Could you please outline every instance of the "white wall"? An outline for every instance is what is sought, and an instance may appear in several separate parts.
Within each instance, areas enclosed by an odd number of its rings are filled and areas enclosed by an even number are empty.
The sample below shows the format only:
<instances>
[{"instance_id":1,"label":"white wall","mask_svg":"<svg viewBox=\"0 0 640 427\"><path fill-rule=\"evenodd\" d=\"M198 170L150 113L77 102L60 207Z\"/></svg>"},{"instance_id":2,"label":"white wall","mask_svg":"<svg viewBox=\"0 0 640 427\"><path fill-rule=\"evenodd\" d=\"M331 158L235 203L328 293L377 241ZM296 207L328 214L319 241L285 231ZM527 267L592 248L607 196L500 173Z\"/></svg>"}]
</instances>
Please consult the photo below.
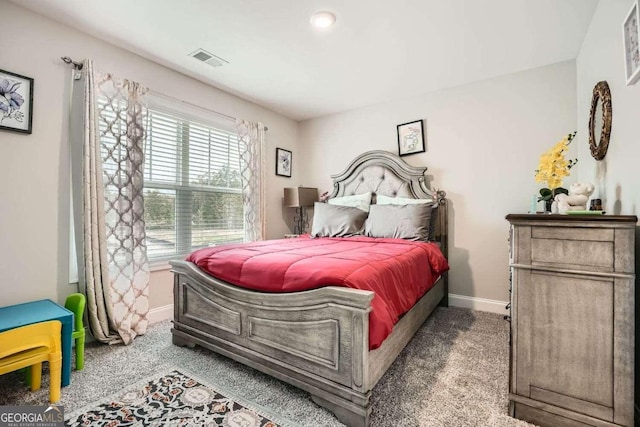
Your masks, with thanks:
<instances>
[{"instance_id":1,"label":"white wall","mask_svg":"<svg viewBox=\"0 0 640 427\"><path fill-rule=\"evenodd\" d=\"M0 252L0 306L47 297L60 302L76 288L68 284L68 218L69 212L68 133L69 68L59 60L61 56L69 56L77 60L92 58L97 68L140 82L152 89L219 112L249 120L264 122L269 128L267 135L267 166L273 165L276 146L292 150L297 156L297 122L202 83L121 49L21 8L6 0L0 0L0 14L3 24L3 34L0 38L0 68L35 79L33 133L29 135L0 131L0 155L3 159L0 175L0 234L2 241ZM269 166L267 174L267 237L280 237L289 230L283 217L281 203L283 188L297 182L300 169L294 167L292 179L276 177ZM161 272L152 274L151 307L171 303L171 276Z\"/></svg>"},{"instance_id":2,"label":"white wall","mask_svg":"<svg viewBox=\"0 0 640 427\"><path fill-rule=\"evenodd\" d=\"M527 213L532 196L542 186L534 182L534 173L540 155L565 135L576 129L576 95L575 62L570 61L420 96L302 122L299 129L303 160L307 167L304 183L325 190L331 189L330 175L340 172L352 158L364 151L380 149L398 153L396 124L425 119L426 153L403 157L407 162L415 166L427 165L434 186L445 190L450 200L450 293L479 298L502 301L508 301L508 225L505 219L507 213Z\"/></svg>"},{"instance_id":3,"label":"white wall","mask_svg":"<svg viewBox=\"0 0 640 427\"><path fill-rule=\"evenodd\" d=\"M607 213L639 215L640 211L640 176L637 171L640 158L640 81L631 86L626 86L625 79L622 32L622 23L631 7L633 0L606 0L599 3L576 61L577 73L577 119L580 132L578 173L581 181L592 182L596 185L596 194L601 197ZM601 161L597 161L591 156L588 141L588 125L593 88L601 80L607 81L610 88L612 100L612 127L609 147L606 157Z\"/></svg>"},{"instance_id":4,"label":"white wall","mask_svg":"<svg viewBox=\"0 0 640 427\"><path fill-rule=\"evenodd\" d=\"M581 181L592 182L596 185L596 194L602 198L605 210L609 213L627 215L640 215L640 176L638 167L640 159L640 81L631 86L626 86L622 33L622 24L634 1L630 0L606 0L599 3L576 61L577 75L577 108L579 129L583 130L579 144L579 155L578 172ZM612 101L612 127L609 147L605 158L601 161L597 161L591 156L588 143L588 125L593 87L601 80L606 80L610 88ZM640 228L636 226L636 272L640 271ZM636 381L635 389L636 413L638 412L638 402L640 395L640 381ZM640 370L640 353L636 345L635 363L636 375ZM638 299L636 295L636 336L640 328L640 316L638 316Z\"/></svg>"}]
</instances>

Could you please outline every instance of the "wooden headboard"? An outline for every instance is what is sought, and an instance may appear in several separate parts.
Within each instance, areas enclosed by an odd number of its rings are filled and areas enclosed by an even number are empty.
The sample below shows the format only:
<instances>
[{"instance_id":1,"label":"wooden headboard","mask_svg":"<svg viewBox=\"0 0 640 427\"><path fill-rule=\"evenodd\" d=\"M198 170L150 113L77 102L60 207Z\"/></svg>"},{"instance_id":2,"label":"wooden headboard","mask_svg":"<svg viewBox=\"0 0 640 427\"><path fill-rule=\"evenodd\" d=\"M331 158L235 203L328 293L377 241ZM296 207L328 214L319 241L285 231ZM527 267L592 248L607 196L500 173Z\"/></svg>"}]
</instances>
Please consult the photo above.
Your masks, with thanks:
<instances>
[{"instance_id":1,"label":"wooden headboard","mask_svg":"<svg viewBox=\"0 0 640 427\"><path fill-rule=\"evenodd\" d=\"M428 168L410 166L398 156L392 153L380 150L375 150L363 153L350 162L346 169L340 173L331 176L333 183L333 189L330 198L373 192L373 203L375 203L375 196L379 194L391 197L401 197L419 199L429 198L436 202L437 209L434 241L438 242L444 255L448 258L448 234L447 201L445 191L428 189L425 174Z\"/></svg>"}]
</instances>

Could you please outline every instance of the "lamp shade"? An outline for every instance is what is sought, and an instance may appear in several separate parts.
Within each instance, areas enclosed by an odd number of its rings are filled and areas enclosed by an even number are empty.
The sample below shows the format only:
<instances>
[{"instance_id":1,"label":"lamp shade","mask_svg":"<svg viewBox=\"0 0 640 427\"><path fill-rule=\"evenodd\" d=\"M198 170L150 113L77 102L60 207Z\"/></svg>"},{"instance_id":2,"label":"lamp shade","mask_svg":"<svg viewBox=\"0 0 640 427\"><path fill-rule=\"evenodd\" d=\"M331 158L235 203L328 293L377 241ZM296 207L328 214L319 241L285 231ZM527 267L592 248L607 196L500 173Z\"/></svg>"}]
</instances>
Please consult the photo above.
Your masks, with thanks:
<instances>
[{"instance_id":1,"label":"lamp shade","mask_svg":"<svg viewBox=\"0 0 640 427\"><path fill-rule=\"evenodd\" d=\"M317 188L301 187L296 187L292 188L284 188L284 200L283 207L308 207L313 206L316 201L318 201L318 192Z\"/></svg>"}]
</instances>

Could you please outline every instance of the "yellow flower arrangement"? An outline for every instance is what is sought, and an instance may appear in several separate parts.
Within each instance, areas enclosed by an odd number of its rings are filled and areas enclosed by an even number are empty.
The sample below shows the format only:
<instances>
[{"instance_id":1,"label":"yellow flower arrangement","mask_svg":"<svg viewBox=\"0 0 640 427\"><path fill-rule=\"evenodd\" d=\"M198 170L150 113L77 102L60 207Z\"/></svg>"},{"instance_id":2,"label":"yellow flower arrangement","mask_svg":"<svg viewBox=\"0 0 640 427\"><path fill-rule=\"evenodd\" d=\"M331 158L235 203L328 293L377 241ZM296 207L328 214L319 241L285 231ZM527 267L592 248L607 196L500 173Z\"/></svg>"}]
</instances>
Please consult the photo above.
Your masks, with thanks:
<instances>
[{"instance_id":1,"label":"yellow flower arrangement","mask_svg":"<svg viewBox=\"0 0 640 427\"><path fill-rule=\"evenodd\" d=\"M542 154L535 176L536 182L546 182L548 187L540 189L540 196L538 200L551 201L555 195L561 193L568 194L568 191L562 187L563 179L569 175L569 170L577 163L577 159L569 160L565 159L564 154L568 149L569 144L575 138L576 132L574 131L563 138L550 149Z\"/></svg>"}]
</instances>

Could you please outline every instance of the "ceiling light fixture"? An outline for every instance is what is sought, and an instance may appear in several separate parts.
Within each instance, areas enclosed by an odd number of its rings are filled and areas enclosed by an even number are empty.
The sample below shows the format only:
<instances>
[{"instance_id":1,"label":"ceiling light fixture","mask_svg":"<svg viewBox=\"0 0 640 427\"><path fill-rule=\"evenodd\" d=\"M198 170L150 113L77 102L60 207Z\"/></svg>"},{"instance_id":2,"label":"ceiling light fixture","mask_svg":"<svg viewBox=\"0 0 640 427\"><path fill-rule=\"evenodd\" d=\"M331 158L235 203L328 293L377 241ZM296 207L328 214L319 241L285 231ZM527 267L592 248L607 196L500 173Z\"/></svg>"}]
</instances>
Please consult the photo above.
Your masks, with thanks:
<instances>
[{"instance_id":1,"label":"ceiling light fixture","mask_svg":"<svg viewBox=\"0 0 640 427\"><path fill-rule=\"evenodd\" d=\"M327 11L315 12L311 17L310 21L313 26L317 28L321 28L322 29L331 27L336 21L336 16L332 13Z\"/></svg>"}]
</instances>

